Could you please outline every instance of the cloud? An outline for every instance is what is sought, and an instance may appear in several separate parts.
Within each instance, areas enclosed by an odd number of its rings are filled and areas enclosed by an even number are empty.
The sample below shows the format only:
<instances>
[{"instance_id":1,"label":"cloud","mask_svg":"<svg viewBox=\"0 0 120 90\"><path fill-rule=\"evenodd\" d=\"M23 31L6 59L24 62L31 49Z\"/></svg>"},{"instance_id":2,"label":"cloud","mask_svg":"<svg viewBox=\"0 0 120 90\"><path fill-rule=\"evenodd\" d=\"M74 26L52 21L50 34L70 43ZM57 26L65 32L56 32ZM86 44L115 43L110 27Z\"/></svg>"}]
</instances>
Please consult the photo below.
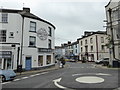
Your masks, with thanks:
<instances>
[{"instance_id":1,"label":"cloud","mask_svg":"<svg viewBox=\"0 0 120 90\"><path fill-rule=\"evenodd\" d=\"M40 17L41 18L46 20L53 24L56 27L55 34L56 45L60 45L60 44L68 41L69 40L74 41L81 36L84 32L84 31L89 30L93 31L102 30L106 28L103 28L104 23L103 21L105 18L105 11L104 6L107 5L107 4L109 0L106 0L107 2L94 1L90 2L92 1L74 0L75 1L71 0L35 0L0 0L0 6L3 6L3 8L9 8L18 9L22 9L23 5L24 7L28 7L31 9L31 13L32 13Z\"/></svg>"}]
</instances>

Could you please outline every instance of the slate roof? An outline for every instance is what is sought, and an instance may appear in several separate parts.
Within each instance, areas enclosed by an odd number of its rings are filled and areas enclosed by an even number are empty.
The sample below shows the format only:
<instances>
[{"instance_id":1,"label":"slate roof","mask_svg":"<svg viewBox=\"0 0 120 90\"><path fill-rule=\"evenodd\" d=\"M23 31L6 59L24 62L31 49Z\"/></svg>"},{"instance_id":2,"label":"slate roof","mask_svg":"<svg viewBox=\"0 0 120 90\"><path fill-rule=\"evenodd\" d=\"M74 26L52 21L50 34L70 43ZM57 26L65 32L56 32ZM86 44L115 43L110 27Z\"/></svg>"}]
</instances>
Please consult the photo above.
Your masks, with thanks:
<instances>
[{"instance_id":1,"label":"slate roof","mask_svg":"<svg viewBox=\"0 0 120 90\"><path fill-rule=\"evenodd\" d=\"M0 9L0 12L9 13L17 13L24 17L26 17L38 20L46 23L50 25L55 29L55 26L49 22L40 18L37 16L27 11L21 10L7 9ZM23 7L23 9L24 9L24 8ZM29 8L28 7L28 9L29 9Z\"/></svg>"}]
</instances>

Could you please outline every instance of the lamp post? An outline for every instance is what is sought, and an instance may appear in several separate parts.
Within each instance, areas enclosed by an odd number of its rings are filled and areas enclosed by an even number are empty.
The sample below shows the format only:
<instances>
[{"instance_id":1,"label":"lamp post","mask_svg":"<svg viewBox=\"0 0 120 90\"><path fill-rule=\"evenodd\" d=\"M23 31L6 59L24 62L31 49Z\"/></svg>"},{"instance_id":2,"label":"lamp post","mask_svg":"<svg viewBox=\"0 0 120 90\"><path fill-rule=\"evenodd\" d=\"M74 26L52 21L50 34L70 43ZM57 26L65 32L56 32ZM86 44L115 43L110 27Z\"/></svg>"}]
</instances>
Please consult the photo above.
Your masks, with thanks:
<instances>
[{"instance_id":1,"label":"lamp post","mask_svg":"<svg viewBox=\"0 0 120 90\"><path fill-rule=\"evenodd\" d=\"M113 58L110 59L115 59L114 37L113 37L112 17L111 17L112 9L111 8L109 8L108 13L109 14L109 24L110 24L110 30L111 30L111 50L112 50L112 56ZM112 62L110 63L112 65ZM112 61L112 60L111 60Z\"/></svg>"}]
</instances>

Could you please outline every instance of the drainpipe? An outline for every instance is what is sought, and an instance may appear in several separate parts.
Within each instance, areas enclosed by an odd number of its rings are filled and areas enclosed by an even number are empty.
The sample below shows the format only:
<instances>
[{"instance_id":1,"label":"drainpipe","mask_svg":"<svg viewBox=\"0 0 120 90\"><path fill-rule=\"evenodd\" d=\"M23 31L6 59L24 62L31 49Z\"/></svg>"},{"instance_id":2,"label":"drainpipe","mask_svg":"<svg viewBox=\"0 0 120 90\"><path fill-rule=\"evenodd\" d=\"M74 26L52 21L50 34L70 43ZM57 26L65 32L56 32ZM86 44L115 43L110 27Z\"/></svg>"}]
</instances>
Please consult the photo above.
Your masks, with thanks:
<instances>
[{"instance_id":1,"label":"drainpipe","mask_svg":"<svg viewBox=\"0 0 120 90\"><path fill-rule=\"evenodd\" d=\"M20 54L20 65L22 65L22 57L23 51L22 53L23 49L23 36L24 24L24 16L22 16L22 31L21 40L21 44L20 49L21 47L20 51L21 49Z\"/></svg>"},{"instance_id":2,"label":"drainpipe","mask_svg":"<svg viewBox=\"0 0 120 90\"><path fill-rule=\"evenodd\" d=\"M97 61L98 59L98 39L96 34L96 44L97 56Z\"/></svg>"}]
</instances>

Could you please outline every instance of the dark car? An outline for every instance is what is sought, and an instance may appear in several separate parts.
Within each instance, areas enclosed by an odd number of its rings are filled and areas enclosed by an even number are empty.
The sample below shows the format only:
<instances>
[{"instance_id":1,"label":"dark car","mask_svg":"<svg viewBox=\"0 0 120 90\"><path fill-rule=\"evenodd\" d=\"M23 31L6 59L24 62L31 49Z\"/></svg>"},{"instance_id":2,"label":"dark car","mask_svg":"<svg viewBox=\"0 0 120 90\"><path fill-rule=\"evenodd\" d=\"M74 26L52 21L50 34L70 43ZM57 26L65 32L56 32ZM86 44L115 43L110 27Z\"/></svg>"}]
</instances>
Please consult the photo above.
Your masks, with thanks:
<instances>
[{"instance_id":1,"label":"dark car","mask_svg":"<svg viewBox=\"0 0 120 90\"><path fill-rule=\"evenodd\" d=\"M0 81L4 82L5 81L9 80L13 80L16 75L16 73L12 70L0 70L0 78L1 80Z\"/></svg>"},{"instance_id":2,"label":"dark car","mask_svg":"<svg viewBox=\"0 0 120 90\"><path fill-rule=\"evenodd\" d=\"M103 58L102 63L104 66L108 66L109 64L109 58Z\"/></svg>"}]
</instances>

